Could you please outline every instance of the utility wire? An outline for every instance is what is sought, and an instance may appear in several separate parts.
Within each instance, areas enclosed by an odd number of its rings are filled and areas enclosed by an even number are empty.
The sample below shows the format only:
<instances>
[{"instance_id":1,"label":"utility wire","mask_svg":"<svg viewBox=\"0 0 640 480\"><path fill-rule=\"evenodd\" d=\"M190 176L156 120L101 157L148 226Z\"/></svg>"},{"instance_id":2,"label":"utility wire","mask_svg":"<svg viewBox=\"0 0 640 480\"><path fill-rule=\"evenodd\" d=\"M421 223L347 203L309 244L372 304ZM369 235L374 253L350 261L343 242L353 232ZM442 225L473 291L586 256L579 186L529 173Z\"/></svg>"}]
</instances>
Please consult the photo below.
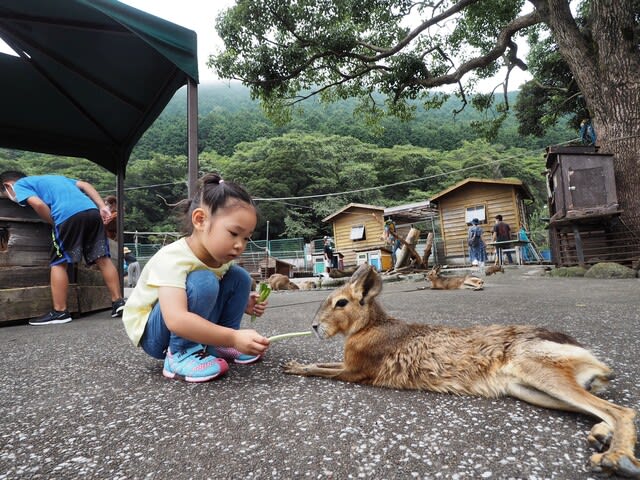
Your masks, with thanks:
<instances>
[{"instance_id":1,"label":"utility wire","mask_svg":"<svg viewBox=\"0 0 640 480\"><path fill-rule=\"evenodd\" d=\"M368 191L384 189L396 186L418 182L446 176L495 164L537 153L544 151L543 147L529 150L516 155L486 162L480 164L419 178L397 182L390 184L334 193L320 194L292 197L275 197L269 198L255 197L254 201L271 202L281 202L287 200L298 200L318 198L323 198L346 195ZM180 181L132 187L125 187L125 191L181 184L186 184L186 180ZM556 145L563 145L573 143L581 139L575 138ZM105 190L100 193L108 193L113 192L116 190ZM619 140L633 137L621 137L613 140Z\"/></svg>"},{"instance_id":2,"label":"utility wire","mask_svg":"<svg viewBox=\"0 0 640 480\"><path fill-rule=\"evenodd\" d=\"M455 170L409 180L402 181L380 186L369 187L348 191L332 193L292 197L262 198L254 198L255 201L275 201L294 200L332 197L364 192L374 190L379 190L401 185L418 182L462 172L487 166L492 164L499 163L519 157L524 155L524 153L518 156L509 157L490 161L480 164L462 168Z\"/></svg>"},{"instance_id":3,"label":"utility wire","mask_svg":"<svg viewBox=\"0 0 640 480\"><path fill-rule=\"evenodd\" d=\"M260 198L254 198L255 201L275 201L294 200L318 198L325 198L335 196L340 196L374 190L378 190L411 183L432 179L483 167L494 164L499 163L537 153L545 150L537 147L536 149L526 151L516 155L486 162L480 164L428 176L404 181L397 182L390 184L342 192L292 197ZM563 145L575 142L580 139L576 138L557 145Z\"/></svg>"}]
</instances>

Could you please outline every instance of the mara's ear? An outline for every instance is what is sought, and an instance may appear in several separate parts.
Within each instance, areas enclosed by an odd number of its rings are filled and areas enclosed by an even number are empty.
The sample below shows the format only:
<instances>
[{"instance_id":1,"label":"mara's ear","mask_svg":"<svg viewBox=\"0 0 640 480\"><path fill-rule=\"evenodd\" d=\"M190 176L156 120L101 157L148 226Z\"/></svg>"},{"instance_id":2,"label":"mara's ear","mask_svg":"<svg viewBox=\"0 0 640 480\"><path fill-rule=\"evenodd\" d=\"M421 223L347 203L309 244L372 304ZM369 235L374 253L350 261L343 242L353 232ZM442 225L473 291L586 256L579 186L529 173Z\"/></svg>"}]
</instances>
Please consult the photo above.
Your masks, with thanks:
<instances>
[{"instance_id":1,"label":"mara's ear","mask_svg":"<svg viewBox=\"0 0 640 480\"><path fill-rule=\"evenodd\" d=\"M349 284L354 296L359 299L361 305L372 300L381 292L382 286L382 281L380 277L373 267L365 263L360 266L354 273L351 278Z\"/></svg>"}]
</instances>

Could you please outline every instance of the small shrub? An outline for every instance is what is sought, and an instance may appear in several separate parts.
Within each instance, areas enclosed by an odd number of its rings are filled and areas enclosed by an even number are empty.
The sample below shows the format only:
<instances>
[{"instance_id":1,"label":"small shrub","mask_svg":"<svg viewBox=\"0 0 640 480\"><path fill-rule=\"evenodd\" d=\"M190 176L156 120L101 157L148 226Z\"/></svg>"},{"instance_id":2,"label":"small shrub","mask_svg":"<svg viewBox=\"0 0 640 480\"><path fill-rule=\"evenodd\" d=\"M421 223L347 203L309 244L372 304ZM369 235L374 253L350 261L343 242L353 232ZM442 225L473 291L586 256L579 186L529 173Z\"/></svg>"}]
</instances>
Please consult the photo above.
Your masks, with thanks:
<instances>
[{"instance_id":1,"label":"small shrub","mask_svg":"<svg viewBox=\"0 0 640 480\"><path fill-rule=\"evenodd\" d=\"M607 279L618 278L620 279L635 278L637 273L632 269L616 263L608 262L602 262L594 265L583 275L588 278Z\"/></svg>"},{"instance_id":2,"label":"small shrub","mask_svg":"<svg viewBox=\"0 0 640 480\"><path fill-rule=\"evenodd\" d=\"M571 267L561 267L551 270L550 275L554 277L584 277L587 271L587 269L583 267L577 266Z\"/></svg>"}]
</instances>

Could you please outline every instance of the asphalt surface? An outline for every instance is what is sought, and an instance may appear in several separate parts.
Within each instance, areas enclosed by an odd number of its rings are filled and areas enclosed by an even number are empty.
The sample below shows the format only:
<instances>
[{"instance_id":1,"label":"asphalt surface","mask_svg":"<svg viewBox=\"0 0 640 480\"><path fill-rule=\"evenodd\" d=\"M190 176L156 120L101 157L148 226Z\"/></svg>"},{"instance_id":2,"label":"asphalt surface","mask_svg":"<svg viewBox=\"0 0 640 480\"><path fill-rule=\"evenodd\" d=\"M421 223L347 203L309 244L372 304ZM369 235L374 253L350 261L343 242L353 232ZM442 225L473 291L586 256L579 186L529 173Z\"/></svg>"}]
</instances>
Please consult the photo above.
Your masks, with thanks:
<instances>
[{"instance_id":1,"label":"asphalt surface","mask_svg":"<svg viewBox=\"0 0 640 480\"><path fill-rule=\"evenodd\" d=\"M341 360L343 339L321 341L313 337L299 337L274 343L263 361L249 366L232 365L226 376L207 384L191 385L161 377L162 362L150 358L130 344L119 319L112 319L106 310L57 326L16 325L0 328L0 347L2 354L0 404L0 479L295 479L299 478L332 479L580 479L599 478L587 469L591 451L585 439L595 420L581 415L541 409L509 398L488 399L422 392L392 390L282 374L278 365L291 358L306 362ZM639 364L640 337L639 280L550 279L528 269L514 268L487 278L484 291L422 291L428 282L405 281L386 283L380 299L391 314L409 321L454 325L527 323L564 331L578 338L618 373L603 398L640 410ZM308 330L316 309L329 292L324 290L273 292L267 313L252 325L264 335Z\"/></svg>"}]
</instances>

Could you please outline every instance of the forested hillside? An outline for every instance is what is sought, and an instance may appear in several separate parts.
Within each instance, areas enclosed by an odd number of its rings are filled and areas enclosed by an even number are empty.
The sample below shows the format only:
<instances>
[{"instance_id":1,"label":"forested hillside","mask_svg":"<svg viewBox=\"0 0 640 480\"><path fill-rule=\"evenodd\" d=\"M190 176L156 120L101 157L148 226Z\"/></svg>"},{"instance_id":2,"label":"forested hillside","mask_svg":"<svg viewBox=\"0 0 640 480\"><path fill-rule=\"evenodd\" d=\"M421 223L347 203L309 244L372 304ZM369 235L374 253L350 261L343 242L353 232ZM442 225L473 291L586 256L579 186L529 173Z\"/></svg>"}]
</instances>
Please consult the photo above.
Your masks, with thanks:
<instances>
[{"instance_id":1,"label":"forested hillside","mask_svg":"<svg viewBox=\"0 0 640 480\"><path fill-rule=\"evenodd\" d=\"M270 238L297 236L313 239L329 230L320 219L351 201L387 206L422 200L459 180L471 176L490 178L516 177L526 182L536 194L537 201L532 208L539 209L545 204L544 182L540 173L544 167L543 147L575 139L577 133L565 127L554 129L543 139L518 136L515 118L510 117L495 139L489 142L471 125L484 119L469 106L455 116L462 103L449 99L440 109L427 111L416 105L415 118L405 122L388 118L373 126L353 114L354 104L348 101L324 106L312 100L303 103L291 122L285 125L276 125L265 117L257 103L251 100L247 89L237 85L202 85L199 90L199 149L201 171L220 171L224 177L242 182L259 201L261 220L256 238L264 238L266 220L270 222ZM175 204L186 196L186 91L182 89L136 146L127 169L125 211L125 231L176 231ZM58 173L92 182L105 195L114 189L115 177L89 161L0 149L0 170L19 169L29 174ZM325 194L349 192L334 197Z\"/></svg>"},{"instance_id":2,"label":"forested hillside","mask_svg":"<svg viewBox=\"0 0 640 480\"><path fill-rule=\"evenodd\" d=\"M231 155L238 143L277 136L290 132L298 132L348 136L382 147L391 147L395 145L410 145L440 150L450 150L461 147L464 141L471 141L482 137L482 132L471 127L473 122L480 122L486 118L469 105L459 114L453 114L463 106L456 98L449 98L441 108L427 111L416 102L415 119L405 122L392 118L383 118L377 126L369 126L362 118L354 118L355 101L347 101L324 105L313 98L300 103L300 110L290 123L283 126L277 126L267 119L256 102L251 100L247 89L237 84L231 86L220 83L201 86L199 91L200 139L200 151L214 151L222 155ZM162 153L170 155L184 154L186 150L186 139L180 132L186 131L186 92L183 88L176 95L160 117L139 142L133 154L144 155L161 145L165 148ZM531 149L563 142L576 136L576 132L565 127L555 129L542 138L519 136L516 120L513 114L507 120L493 142L507 146ZM517 92L512 92L509 96L510 105L515 104Z\"/></svg>"}]
</instances>

